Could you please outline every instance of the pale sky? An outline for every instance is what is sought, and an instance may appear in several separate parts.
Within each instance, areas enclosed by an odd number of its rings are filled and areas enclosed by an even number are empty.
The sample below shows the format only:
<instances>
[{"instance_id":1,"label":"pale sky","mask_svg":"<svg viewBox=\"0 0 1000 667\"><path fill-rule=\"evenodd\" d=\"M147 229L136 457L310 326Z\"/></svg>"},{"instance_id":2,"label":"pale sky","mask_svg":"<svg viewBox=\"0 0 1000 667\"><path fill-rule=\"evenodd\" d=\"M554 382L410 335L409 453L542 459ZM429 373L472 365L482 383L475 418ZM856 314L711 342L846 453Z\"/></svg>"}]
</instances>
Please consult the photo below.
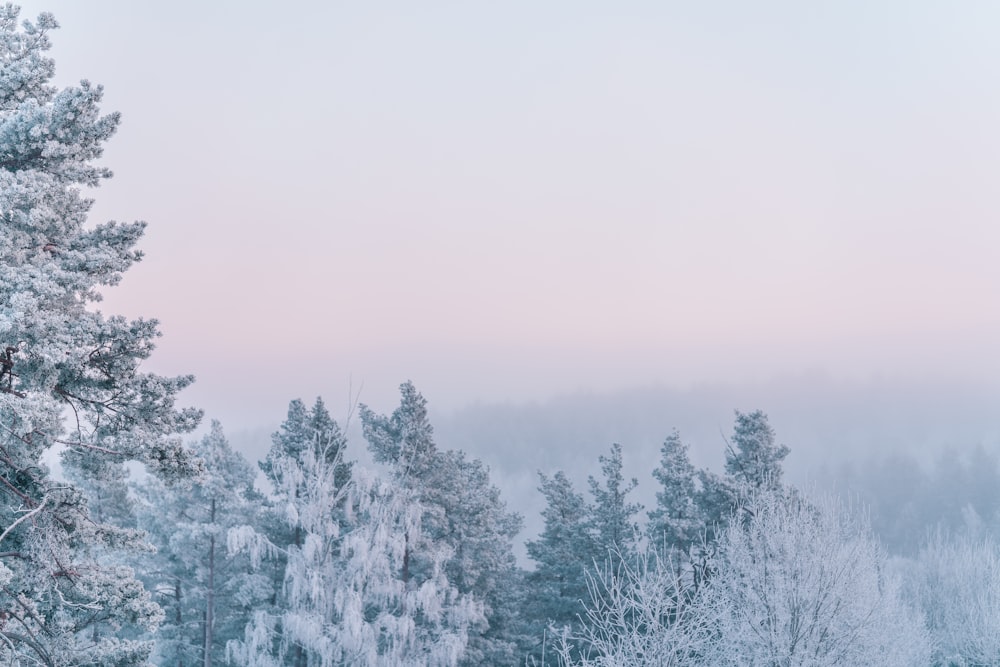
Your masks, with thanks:
<instances>
[{"instance_id":1,"label":"pale sky","mask_svg":"<svg viewBox=\"0 0 1000 667\"><path fill-rule=\"evenodd\" d=\"M1000 374L1000 224L1000 78L1000 5L994 2L701 0L691 1L326 2L41 0L22 3L25 18L50 9L63 26L53 36L59 83L87 78L106 87L105 109L123 112L123 125L104 155L116 176L95 193L94 219L148 220L144 261L107 295L104 311L159 318L165 335L148 369L199 377L185 398L232 427L276 426L290 398L324 395L340 416L350 380L377 409L390 411L399 383L410 378L439 409L481 401L545 399L567 391L614 391L637 385L761 381L776 375L815 372L842 379L951 377L990 382Z\"/></svg>"}]
</instances>

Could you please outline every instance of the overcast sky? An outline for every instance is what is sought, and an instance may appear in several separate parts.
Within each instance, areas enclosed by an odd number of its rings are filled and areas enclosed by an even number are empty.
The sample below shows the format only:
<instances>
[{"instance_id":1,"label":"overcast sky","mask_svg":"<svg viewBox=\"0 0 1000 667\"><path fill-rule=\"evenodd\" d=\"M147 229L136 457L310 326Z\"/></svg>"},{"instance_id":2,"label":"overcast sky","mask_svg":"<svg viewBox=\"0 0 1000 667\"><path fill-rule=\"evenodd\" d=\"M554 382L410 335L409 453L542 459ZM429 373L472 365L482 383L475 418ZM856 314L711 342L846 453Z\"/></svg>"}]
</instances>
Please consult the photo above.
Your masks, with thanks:
<instances>
[{"instance_id":1,"label":"overcast sky","mask_svg":"<svg viewBox=\"0 0 1000 667\"><path fill-rule=\"evenodd\" d=\"M59 83L85 78L106 85L105 109L123 112L123 124L104 157L117 176L96 192L95 219L147 219L146 259L106 296L105 311L159 318L165 335L149 369L199 376L186 398L232 427L274 427L291 397L324 394L340 416L350 380L377 409L391 410L399 382L410 378L439 409L455 409L473 402L543 400L567 391L617 391L640 384L682 388L706 382L760 382L785 374L815 373L841 381L945 377L990 383L1000 372L1000 224L1000 86L1000 5L994 2L709 0L685 1L326 2L41 0L21 3L25 17L50 9L63 26L53 36Z\"/></svg>"}]
</instances>

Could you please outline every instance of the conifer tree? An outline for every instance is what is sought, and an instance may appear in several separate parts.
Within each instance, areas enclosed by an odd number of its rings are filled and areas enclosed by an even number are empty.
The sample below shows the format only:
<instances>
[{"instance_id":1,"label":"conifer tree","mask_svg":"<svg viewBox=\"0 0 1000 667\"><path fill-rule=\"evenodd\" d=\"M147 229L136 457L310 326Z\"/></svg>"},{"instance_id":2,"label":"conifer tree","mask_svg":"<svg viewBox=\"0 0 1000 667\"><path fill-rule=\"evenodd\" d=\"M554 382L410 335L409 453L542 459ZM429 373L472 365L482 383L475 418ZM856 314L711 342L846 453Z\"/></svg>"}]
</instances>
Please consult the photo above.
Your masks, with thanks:
<instances>
[{"instance_id":1,"label":"conifer tree","mask_svg":"<svg viewBox=\"0 0 1000 667\"><path fill-rule=\"evenodd\" d=\"M282 604L287 608L288 601L281 599L280 592L289 573L289 556L297 549L302 547L309 527L300 514L304 508L321 512L325 502L335 497L336 502L322 519L337 525L338 536L346 528L344 503L348 493L352 464L344 460L348 440L329 413L321 397L317 397L310 410L301 399L290 400L285 420L271 436L272 445L265 459L258 464L275 492L275 501L264 514L262 524L256 527L275 548L263 568L270 574L275 593L270 600L272 617L277 618L283 613ZM291 642L286 651L289 665L307 665L308 653L306 648ZM318 483L319 479L330 488L322 488Z\"/></svg>"},{"instance_id":2,"label":"conifer tree","mask_svg":"<svg viewBox=\"0 0 1000 667\"><path fill-rule=\"evenodd\" d=\"M630 560L635 553L635 547L640 535L638 525L633 518L643 508L640 504L629 502L628 495L639 485L636 478L626 481L623 475L623 458L621 444L614 443L609 456L599 456L603 477L603 483L590 475L588 482L593 500L589 510L589 525L597 551L593 555L593 559L599 563L609 559L616 560L623 559Z\"/></svg>"},{"instance_id":3,"label":"conifer tree","mask_svg":"<svg viewBox=\"0 0 1000 667\"><path fill-rule=\"evenodd\" d=\"M246 555L226 553L226 538L229 528L256 522L262 497L253 488L254 470L241 454L232 449L219 422L213 421L210 431L193 448L205 465L204 473L190 484L167 486L151 478L138 486L143 503L140 513L141 527L148 531L158 553L143 562L144 578L167 615L157 635L155 655L158 664L184 666L220 664L224 659L226 642L241 635L253 609L272 594L271 580L253 571Z\"/></svg>"},{"instance_id":4,"label":"conifer tree","mask_svg":"<svg viewBox=\"0 0 1000 667\"><path fill-rule=\"evenodd\" d=\"M144 663L149 644L93 632L95 626L155 625L161 615L129 568L101 563L95 552L133 540L129 532L95 521L79 488L52 478L42 458L50 451L62 449L68 462L87 477L102 474L94 459L142 461L151 472L165 478L185 477L197 471L197 465L176 435L196 427L200 412L175 409L175 395L192 381L191 377L162 378L139 370L159 335L156 321L105 316L91 307L142 255L135 247L143 232L143 222L87 224L90 202L81 189L95 187L112 174L95 163L119 122L118 114L100 115L101 88L86 81L60 90L51 84L55 64L46 54L56 21L48 13L21 24L18 7L0 6L0 389L0 606L0 662L11 664L74 665L136 665Z\"/></svg>"},{"instance_id":5,"label":"conifer tree","mask_svg":"<svg viewBox=\"0 0 1000 667\"><path fill-rule=\"evenodd\" d=\"M766 414L759 410L749 413L735 412L736 418L732 437L727 443L725 455L725 476L720 476L707 471L699 471L700 488L697 497L709 542L714 542L718 530L726 525L734 508L750 494L764 491L777 493L782 491L782 462L790 451L788 446L776 444L774 431L768 422Z\"/></svg>"},{"instance_id":6,"label":"conifer tree","mask_svg":"<svg viewBox=\"0 0 1000 667\"><path fill-rule=\"evenodd\" d=\"M433 440L433 429L427 414L426 401L411 382L402 384L400 406L389 416L379 416L363 405L361 415L365 435L375 460L389 465L394 483L412 491L424 507L423 530L434 543L446 546L452 554L443 564L448 578L461 594L474 596L484 607L486 622L472 631L462 664L515 664L520 661L516 649L518 632L513 597L516 592L510 584L517 577L512 542L521 525L521 517L508 511L496 487L491 484L487 468L479 460L470 460L461 452L440 452ZM417 582L433 571L416 546L407 549L404 577L414 577Z\"/></svg>"},{"instance_id":7,"label":"conifer tree","mask_svg":"<svg viewBox=\"0 0 1000 667\"><path fill-rule=\"evenodd\" d=\"M448 580L444 562L453 555L448 546L429 538L421 521L428 514L414 491L393 477L387 482L363 470L354 471L347 483L338 483L346 442L339 427L314 432L316 439L311 446L288 448L277 435L269 459L278 506L294 540L278 545L248 525L229 531L229 550L249 554L253 560L276 559L284 565L281 591L272 607L259 610L247 626L242 640L229 642L227 653L234 663L251 667L335 665L428 665L452 667L458 663L467 645L469 627L483 622L481 607L469 596L461 594ZM418 579L409 567L413 553L420 553L423 569ZM294 402L290 414L302 414ZM293 431L283 426L279 434Z\"/></svg>"},{"instance_id":8,"label":"conifer tree","mask_svg":"<svg viewBox=\"0 0 1000 667\"><path fill-rule=\"evenodd\" d=\"M653 476L661 485L656 494L657 506L648 513L649 520L647 532L653 546L660 554L668 559L685 559L689 554L691 548L702 539L704 521L696 503L697 491L697 473L688 456L688 447L681 439L676 429L665 440L661 448L660 465L653 472Z\"/></svg>"},{"instance_id":9,"label":"conifer tree","mask_svg":"<svg viewBox=\"0 0 1000 667\"><path fill-rule=\"evenodd\" d=\"M563 471L557 471L551 478L539 472L540 489L547 503L543 510L544 528L538 539L527 541L527 552L535 563L535 568L526 577L528 586L526 612L527 620L535 633L537 642L542 642L544 631L548 626L576 628L580 617L585 613L584 601L588 599L586 571L594 565L590 558L596 551L593 538L588 529L588 507L582 494L576 492ZM531 653L536 660L541 660L541 645L536 645Z\"/></svg>"},{"instance_id":10,"label":"conifer tree","mask_svg":"<svg viewBox=\"0 0 1000 667\"><path fill-rule=\"evenodd\" d=\"M790 451L787 446L776 444L774 431L769 424L765 413L758 410L750 413L742 413L736 410L736 419L731 444L727 447L725 467L726 474L737 487L755 491L765 489L773 491L781 487L782 470L781 463Z\"/></svg>"}]
</instances>

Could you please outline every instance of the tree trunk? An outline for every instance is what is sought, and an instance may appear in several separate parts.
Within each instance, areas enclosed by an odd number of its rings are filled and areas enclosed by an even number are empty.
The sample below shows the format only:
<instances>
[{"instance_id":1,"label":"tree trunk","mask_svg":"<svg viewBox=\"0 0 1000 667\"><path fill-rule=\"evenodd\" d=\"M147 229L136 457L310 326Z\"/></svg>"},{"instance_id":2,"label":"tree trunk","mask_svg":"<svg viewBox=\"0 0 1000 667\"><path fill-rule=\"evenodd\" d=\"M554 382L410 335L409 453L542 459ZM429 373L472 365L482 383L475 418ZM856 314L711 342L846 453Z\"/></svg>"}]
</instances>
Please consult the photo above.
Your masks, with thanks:
<instances>
[{"instance_id":1,"label":"tree trunk","mask_svg":"<svg viewBox=\"0 0 1000 667\"><path fill-rule=\"evenodd\" d=\"M405 585L409 582L410 576L409 568L410 556L409 537L407 533L404 539L405 539L402 570L402 579Z\"/></svg>"},{"instance_id":2,"label":"tree trunk","mask_svg":"<svg viewBox=\"0 0 1000 667\"><path fill-rule=\"evenodd\" d=\"M180 579L175 580L174 595L176 604L175 609L175 624L177 628L182 628L182 611L181 607L182 591ZM179 656L178 659L177 667L183 667L183 658Z\"/></svg>"},{"instance_id":3,"label":"tree trunk","mask_svg":"<svg viewBox=\"0 0 1000 667\"><path fill-rule=\"evenodd\" d=\"M210 536L207 593L206 602L204 644L203 653L204 667L212 667L212 650L214 614L214 602L215 592L214 588L215 568L215 535ZM211 502L211 524L215 523L216 504L215 497Z\"/></svg>"}]
</instances>

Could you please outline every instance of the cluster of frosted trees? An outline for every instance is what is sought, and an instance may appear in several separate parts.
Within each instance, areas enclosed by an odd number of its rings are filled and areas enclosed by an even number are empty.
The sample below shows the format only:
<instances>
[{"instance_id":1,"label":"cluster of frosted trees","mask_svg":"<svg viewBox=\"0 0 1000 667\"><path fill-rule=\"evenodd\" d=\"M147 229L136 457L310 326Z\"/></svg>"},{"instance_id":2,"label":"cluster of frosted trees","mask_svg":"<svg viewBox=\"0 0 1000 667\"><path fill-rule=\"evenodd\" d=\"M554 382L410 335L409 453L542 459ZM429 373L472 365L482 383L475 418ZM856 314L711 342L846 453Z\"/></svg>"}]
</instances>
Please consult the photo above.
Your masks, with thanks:
<instances>
[{"instance_id":1,"label":"cluster of frosted trees","mask_svg":"<svg viewBox=\"0 0 1000 667\"><path fill-rule=\"evenodd\" d=\"M638 482L622 477L622 448L615 446L599 460L601 475L589 479L586 497L561 473L540 476L545 503L543 532L527 545L534 569L518 569L511 553L520 518L508 512L480 462L436 448L423 397L406 382L398 409L386 416L360 409L365 439L382 472L365 471L344 461L347 441L320 399L310 408L295 400L260 466L272 486L265 496L253 488L253 468L230 448L218 424L193 448L205 469L189 483L168 485L151 478L128 489L123 479L103 484L90 507L146 530L158 551L130 558L165 615L156 632L145 634L157 664L320 665L748 665L986 665L1000 662L1000 547L984 536L934 537L914 559L891 559L869 530L863 510L828 496L810 498L782 482L781 462L789 450L778 444L763 412L737 413L722 476L694 468L677 433L665 439L654 477L658 483L657 503L640 528L641 507L628 499Z\"/></svg>"},{"instance_id":2,"label":"cluster of frosted trees","mask_svg":"<svg viewBox=\"0 0 1000 667\"><path fill-rule=\"evenodd\" d=\"M200 411L176 407L176 397L192 378L158 376L140 370L158 335L156 321L102 315L93 305L138 259L143 223L90 224L83 189L96 186L111 173L96 164L119 116L100 113L101 88L86 82L60 90L51 84L55 64L47 56L52 16L21 23L17 7L0 7L0 663L12 665L238 665L316 667L339 665L836 665L1000 665L1000 550L986 535L936 536L911 560L889 561L858 513L834 501L812 501L782 483L781 462L789 451L777 443L763 413L737 414L723 475L693 469L679 435L668 436L656 471L657 503L640 529L641 508L628 498L638 482L623 478L622 449L614 445L583 495L564 474L540 475L545 530L527 544L532 568L519 569L511 549L521 518L507 510L483 463L435 446L423 396L404 383L399 408L385 416L360 408L365 441L380 471L356 469L345 457L346 437L322 404L291 403L266 459L255 466L231 449L218 423L198 442L185 447L180 437L198 427ZM127 463L141 463L145 476L130 482ZM56 455L64 474L55 476L48 466ZM267 478L266 489L254 488L258 470Z\"/></svg>"}]
</instances>

